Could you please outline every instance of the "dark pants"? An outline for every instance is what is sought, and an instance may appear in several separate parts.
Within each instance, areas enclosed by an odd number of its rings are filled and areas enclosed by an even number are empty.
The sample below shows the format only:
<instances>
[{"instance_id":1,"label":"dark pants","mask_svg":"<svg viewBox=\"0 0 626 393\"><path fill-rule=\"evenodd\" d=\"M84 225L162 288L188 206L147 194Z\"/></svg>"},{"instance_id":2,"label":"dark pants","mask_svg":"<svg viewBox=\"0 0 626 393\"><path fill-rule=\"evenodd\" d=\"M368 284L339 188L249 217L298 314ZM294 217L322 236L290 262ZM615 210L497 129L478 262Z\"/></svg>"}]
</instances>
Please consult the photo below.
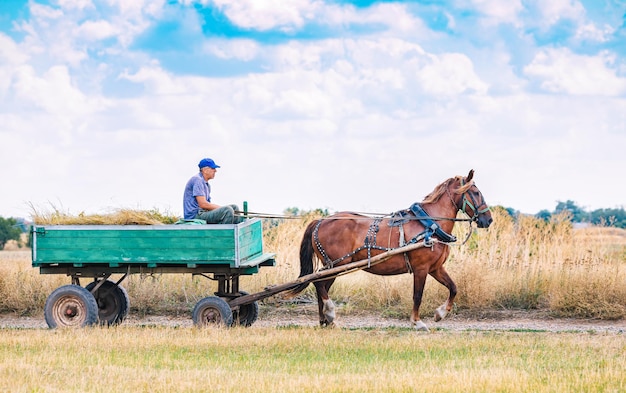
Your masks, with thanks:
<instances>
[{"instance_id":1,"label":"dark pants","mask_svg":"<svg viewBox=\"0 0 626 393\"><path fill-rule=\"evenodd\" d=\"M210 211L206 210L200 210L195 218L205 220L209 224L236 224L243 221L243 217L235 216L234 210L239 210L237 205L231 204Z\"/></svg>"}]
</instances>

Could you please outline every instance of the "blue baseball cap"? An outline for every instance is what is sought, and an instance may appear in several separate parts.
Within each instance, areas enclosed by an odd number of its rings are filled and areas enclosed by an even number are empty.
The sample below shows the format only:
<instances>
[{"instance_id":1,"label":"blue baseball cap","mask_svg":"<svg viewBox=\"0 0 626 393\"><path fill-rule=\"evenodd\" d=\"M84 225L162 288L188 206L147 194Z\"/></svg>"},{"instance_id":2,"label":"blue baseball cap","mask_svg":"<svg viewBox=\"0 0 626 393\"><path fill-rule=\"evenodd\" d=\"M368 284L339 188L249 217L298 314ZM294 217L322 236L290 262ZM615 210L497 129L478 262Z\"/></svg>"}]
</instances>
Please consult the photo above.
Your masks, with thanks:
<instances>
[{"instance_id":1,"label":"blue baseball cap","mask_svg":"<svg viewBox=\"0 0 626 393\"><path fill-rule=\"evenodd\" d=\"M216 168L220 168L220 166L215 163L213 159L209 158L203 158L199 163L198 165L200 169L204 168L205 167L210 167L214 169Z\"/></svg>"}]
</instances>

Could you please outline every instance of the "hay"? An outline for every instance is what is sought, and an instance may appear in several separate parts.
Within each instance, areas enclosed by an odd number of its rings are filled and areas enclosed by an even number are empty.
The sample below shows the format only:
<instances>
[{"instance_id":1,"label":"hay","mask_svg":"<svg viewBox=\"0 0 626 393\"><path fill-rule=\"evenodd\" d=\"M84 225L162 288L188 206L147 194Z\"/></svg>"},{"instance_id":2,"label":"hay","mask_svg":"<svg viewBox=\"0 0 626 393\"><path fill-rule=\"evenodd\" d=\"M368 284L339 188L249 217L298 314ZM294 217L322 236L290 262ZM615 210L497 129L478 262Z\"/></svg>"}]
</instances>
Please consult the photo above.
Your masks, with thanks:
<instances>
[{"instance_id":1,"label":"hay","mask_svg":"<svg viewBox=\"0 0 626 393\"><path fill-rule=\"evenodd\" d=\"M158 210L143 211L143 210L120 209L108 214L93 214L89 215L82 213L76 216L65 213L55 209L52 213L43 213L35 212L33 215L33 220L35 224L40 225L159 225L175 223L180 218L160 213Z\"/></svg>"}]
</instances>

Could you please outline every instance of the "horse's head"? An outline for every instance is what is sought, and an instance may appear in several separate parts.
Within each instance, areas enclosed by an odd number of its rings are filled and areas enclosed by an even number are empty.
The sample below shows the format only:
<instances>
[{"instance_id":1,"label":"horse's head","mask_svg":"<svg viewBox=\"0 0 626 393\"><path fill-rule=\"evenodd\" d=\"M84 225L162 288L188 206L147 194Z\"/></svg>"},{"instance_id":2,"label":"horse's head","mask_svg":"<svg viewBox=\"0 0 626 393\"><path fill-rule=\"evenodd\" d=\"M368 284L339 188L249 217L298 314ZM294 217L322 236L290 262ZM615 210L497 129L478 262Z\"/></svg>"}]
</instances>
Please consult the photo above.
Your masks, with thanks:
<instances>
[{"instance_id":1,"label":"horse's head","mask_svg":"<svg viewBox=\"0 0 626 393\"><path fill-rule=\"evenodd\" d=\"M468 215L473 221L476 221L478 228L488 228L493 221L490 210L482 194L473 181L474 170L472 168L466 178L458 177L455 182L453 182L455 197L451 197L452 201L458 209Z\"/></svg>"}]
</instances>

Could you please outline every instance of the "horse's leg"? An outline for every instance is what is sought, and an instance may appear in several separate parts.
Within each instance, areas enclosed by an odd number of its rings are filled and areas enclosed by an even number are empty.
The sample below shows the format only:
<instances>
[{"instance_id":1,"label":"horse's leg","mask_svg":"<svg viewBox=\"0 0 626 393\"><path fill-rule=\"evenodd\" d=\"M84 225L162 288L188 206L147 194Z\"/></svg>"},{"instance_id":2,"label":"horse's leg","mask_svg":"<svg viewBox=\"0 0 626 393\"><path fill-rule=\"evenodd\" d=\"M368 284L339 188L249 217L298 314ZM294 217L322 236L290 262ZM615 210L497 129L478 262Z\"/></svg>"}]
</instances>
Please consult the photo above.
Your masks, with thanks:
<instances>
[{"instance_id":1,"label":"horse's leg","mask_svg":"<svg viewBox=\"0 0 626 393\"><path fill-rule=\"evenodd\" d=\"M410 319L416 330L423 331L429 331L429 330L425 323L420 320L419 310L421 303L425 284L428 273L422 270L415 270L414 273L414 282L413 305L412 314Z\"/></svg>"},{"instance_id":2,"label":"horse's leg","mask_svg":"<svg viewBox=\"0 0 626 393\"><path fill-rule=\"evenodd\" d=\"M436 280L443 285L448 288L449 292L449 296L445 303L436 309L434 318L436 322L442 320L451 310L457 293L457 289L456 285L442 265L436 270L429 273Z\"/></svg>"},{"instance_id":3,"label":"horse's leg","mask_svg":"<svg viewBox=\"0 0 626 393\"><path fill-rule=\"evenodd\" d=\"M333 326L335 317L335 306L333 301L329 297L328 293L335 279L331 279L317 282L313 282L316 288L320 320L320 325L324 327Z\"/></svg>"}]
</instances>

